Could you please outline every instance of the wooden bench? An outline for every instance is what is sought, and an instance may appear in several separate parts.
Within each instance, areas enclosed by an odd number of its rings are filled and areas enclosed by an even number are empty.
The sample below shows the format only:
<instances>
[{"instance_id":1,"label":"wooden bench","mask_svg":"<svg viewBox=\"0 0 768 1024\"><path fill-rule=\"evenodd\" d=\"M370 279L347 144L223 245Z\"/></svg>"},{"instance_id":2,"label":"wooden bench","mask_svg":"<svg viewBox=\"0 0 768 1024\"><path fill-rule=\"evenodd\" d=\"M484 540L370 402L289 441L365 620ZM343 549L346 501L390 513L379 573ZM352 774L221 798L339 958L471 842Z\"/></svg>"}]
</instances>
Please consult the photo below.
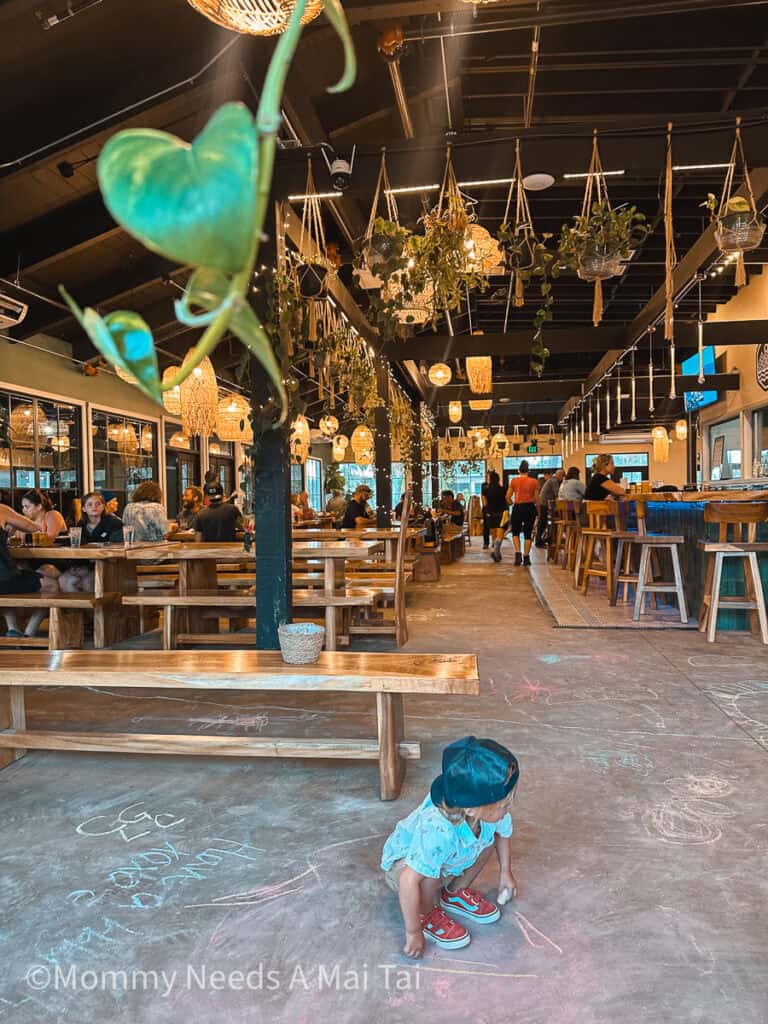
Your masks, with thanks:
<instances>
[{"instance_id":1,"label":"wooden bench","mask_svg":"<svg viewBox=\"0 0 768 1024\"><path fill-rule=\"evenodd\" d=\"M104 598L97 598L94 594L78 593L64 593L38 594L0 595L0 617L4 608L24 609L32 611L48 610L49 629L48 637L16 638L0 637L0 647L47 647L52 650L81 649L84 641L84 613L111 601L117 602L117 595L108 595Z\"/></svg>"},{"instance_id":2,"label":"wooden bench","mask_svg":"<svg viewBox=\"0 0 768 1024\"><path fill-rule=\"evenodd\" d=\"M164 650L171 650L186 644L242 644L242 637L234 638L232 634L198 633L181 633L176 631L175 608L211 609L217 616L226 616L227 611L245 609L252 613L244 618L255 618L255 597L253 591L231 590L195 590L185 594L170 589L151 591L124 597L123 604L127 606L158 607L163 609L162 641ZM371 607L376 597L372 591L360 588L348 588L331 592L317 589L294 589L292 593L293 608L323 608L332 613L338 608ZM326 614L326 650L334 650L338 639L335 629L335 615ZM329 619L333 623L329 630Z\"/></svg>"},{"instance_id":3,"label":"wooden bench","mask_svg":"<svg viewBox=\"0 0 768 1024\"><path fill-rule=\"evenodd\" d=\"M465 555L465 539L463 533L458 533L451 536L443 536L440 543L440 560L442 564L450 564Z\"/></svg>"},{"instance_id":4,"label":"wooden bench","mask_svg":"<svg viewBox=\"0 0 768 1024\"><path fill-rule=\"evenodd\" d=\"M278 652L212 652L201 658L194 652L160 651L110 651L42 652L0 652L0 768L32 749L98 751L125 753L257 757L282 757L363 759L378 761L381 800L396 799L402 787L407 760L421 757L420 743L404 739L403 694L479 695L477 657L463 654L323 653L316 665L286 666ZM154 690L186 691L193 702L196 694L227 691L347 693L354 692L376 694L378 734L376 739L292 738L261 736L27 730L24 697L25 688L35 686L89 688L95 679L103 687L141 691ZM79 725L83 716L74 714Z\"/></svg>"}]
</instances>

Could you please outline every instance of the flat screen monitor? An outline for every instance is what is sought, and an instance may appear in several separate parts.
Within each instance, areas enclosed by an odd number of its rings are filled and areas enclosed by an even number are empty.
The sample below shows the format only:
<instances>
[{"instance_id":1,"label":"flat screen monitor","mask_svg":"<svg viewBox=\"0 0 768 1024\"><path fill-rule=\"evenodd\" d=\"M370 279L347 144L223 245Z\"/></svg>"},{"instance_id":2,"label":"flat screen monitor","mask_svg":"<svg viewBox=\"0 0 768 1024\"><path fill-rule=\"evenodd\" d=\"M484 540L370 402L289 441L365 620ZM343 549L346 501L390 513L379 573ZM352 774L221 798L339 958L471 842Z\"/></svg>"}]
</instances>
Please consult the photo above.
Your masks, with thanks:
<instances>
[{"instance_id":1,"label":"flat screen monitor","mask_svg":"<svg viewBox=\"0 0 768 1024\"><path fill-rule=\"evenodd\" d=\"M717 402L719 396L717 391L711 390L703 390L699 391L685 391L684 396L684 403L685 411L695 411ZM713 346L704 346L703 351L703 371L706 378L716 373L715 361L715 351ZM699 375L699 358L698 353L682 361L681 370L684 375Z\"/></svg>"}]
</instances>

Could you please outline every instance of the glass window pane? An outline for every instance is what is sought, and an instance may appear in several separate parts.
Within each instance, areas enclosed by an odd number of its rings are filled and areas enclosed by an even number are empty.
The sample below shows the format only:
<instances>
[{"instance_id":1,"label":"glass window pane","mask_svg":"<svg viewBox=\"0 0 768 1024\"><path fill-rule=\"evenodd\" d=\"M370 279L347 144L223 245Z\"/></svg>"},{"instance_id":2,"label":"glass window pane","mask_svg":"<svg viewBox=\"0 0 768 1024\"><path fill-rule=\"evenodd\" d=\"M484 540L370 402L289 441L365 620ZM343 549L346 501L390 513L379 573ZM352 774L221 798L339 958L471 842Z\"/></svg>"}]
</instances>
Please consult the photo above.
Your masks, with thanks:
<instances>
[{"instance_id":1,"label":"glass window pane","mask_svg":"<svg viewBox=\"0 0 768 1024\"><path fill-rule=\"evenodd\" d=\"M323 496L322 463L320 459L312 458L308 458L306 464L306 489L308 493L310 507L317 511L322 511L323 507Z\"/></svg>"},{"instance_id":2,"label":"glass window pane","mask_svg":"<svg viewBox=\"0 0 768 1024\"><path fill-rule=\"evenodd\" d=\"M138 485L147 480L158 480L157 461L157 425L135 417L93 410L91 427L94 467L94 483L96 490L109 490L118 500L118 514L123 510Z\"/></svg>"},{"instance_id":3,"label":"glass window pane","mask_svg":"<svg viewBox=\"0 0 768 1024\"><path fill-rule=\"evenodd\" d=\"M754 416L753 464L753 476L768 476L768 407L756 412Z\"/></svg>"},{"instance_id":4,"label":"glass window pane","mask_svg":"<svg viewBox=\"0 0 768 1024\"><path fill-rule=\"evenodd\" d=\"M520 462L524 459L528 462L531 475L535 475L542 470L551 471L562 468L563 464L562 455L523 455L511 457L505 457L503 460L503 469L518 471Z\"/></svg>"},{"instance_id":5,"label":"glass window pane","mask_svg":"<svg viewBox=\"0 0 768 1024\"><path fill-rule=\"evenodd\" d=\"M369 503L374 508L377 502L376 493L375 467L373 464L369 465L364 465L353 463L341 463L340 468L345 477L347 493L352 493L359 485L364 484L371 488L372 493Z\"/></svg>"},{"instance_id":6,"label":"glass window pane","mask_svg":"<svg viewBox=\"0 0 768 1024\"><path fill-rule=\"evenodd\" d=\"M303 478L304 476L304 470L302 465L295 463L291 465L291 483L290 488L292 494L299 494L304 488Z\"/></svg>"},{"instance_id":7,"label":"glass window pane","mask_svg":"<svg viewBox=\"0 0 768 1024\"><path fill-rule=\"evenodd\" d=\"M447 461L441 460L439 464L439 483L440 491L452 490L456 496L460 493L467 499L471 495L480 495L482 486L485 481L486 465L485 460L469 460L465 461L455 460ZM439 494L432 497L433 502L439 498Z\"/></svg>"},{"instance_id":8,"label":"glass window pane","mask_svg":"<svg viewBox=\"0 0 768 1024\"><path fill-rule=\"evenodd\" d=\"M740 421L738 417L709 427L710 449L710 479L715 480L730 480L742 478L742 460L740 426Z\"/></svg>"}]
</instances>

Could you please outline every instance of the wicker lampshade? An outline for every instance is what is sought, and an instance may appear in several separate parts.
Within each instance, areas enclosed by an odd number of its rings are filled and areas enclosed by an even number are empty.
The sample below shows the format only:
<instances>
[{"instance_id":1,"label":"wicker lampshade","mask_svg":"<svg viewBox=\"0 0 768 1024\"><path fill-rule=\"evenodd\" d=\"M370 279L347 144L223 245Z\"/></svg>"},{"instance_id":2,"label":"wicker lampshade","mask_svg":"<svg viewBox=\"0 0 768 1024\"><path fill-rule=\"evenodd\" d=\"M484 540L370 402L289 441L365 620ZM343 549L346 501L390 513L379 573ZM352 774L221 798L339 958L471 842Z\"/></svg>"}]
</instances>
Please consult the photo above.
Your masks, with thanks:
<instances>
[{"instance_id":1,"label":"wicker lampshade","mask_svg":"<svg viewBox=\"0 0 768 1024\"><path fill-rule=\"evenodd\" d=\"M467 375L471 392L478 394L486 394L492 391L492 359L488 356L474 356L465 358L465 363Z\"/></svg>"},{"instance_id":2,"label":"wicker lampshade","mask_svg":"<svg viewBox=\"0 0 768 1024\"><path fill-rule=\"evenodd\" d=\"M114 368L116 375L122 380L127 383L134 385L136 384L136 380L134 376L122 369L119 365L115 365Z\"/></svg>"},{"instance_id":3,"label":"wicker lampshade","mask_svg":"<svg viewBox=\"0 0 768 1024\"><path fill-rule=\"evenodd\" d=\"M467 436L472 439L487 439L490 435L489 429L484 427L472 427L467 432Z\"/></svg>"},{"instance_id":4,"label":"wicker lampshade","mask_svg":"<svg viewBox=\"0 0 768 1024\"><path fill-rule=\"evenodd\" d=\"M220 444L216 442L210 442L208 449L210 455L218 456L223 454L223 450Z\"/></svg>"},{"instance_id":5,"label":"wicker lampshade","mask_svg":"<svg viewBox=\"0 0 768 1024\"><path fill-rule=\"evenodd\" d=\"M142 451L149 453L153 450L153 432L151 426L146 425L142 427L139 441L139 445Z\"/></svg>"},{"instance_id":6,"label":"wicker lampshade","mask_svg":"<svg viewBox=\"0 0 768 1024\"><path fill-rule=\"evenodd\" d=\"M369 465L373 463L374 459L374 453L373 448L367 448L363 449L355 449L355 458L357 463L363 465Z\"/></svg>"},{"instance_id":7,"label":"wicker lampshade","mask_svg":"<svg viewBox=\"0 0 768 1024\"><path fill-rule=\"evenodd\" d=\"M31 446L34 438L34 410L31 404L18 405L12 410L10 418L10 438L14 446Z\"/></svg>"},{"instance_id":8,"label":"wicker lampshade","mask_svg":"<svg viewBox=\"0 0 768 1024\"><path fill-rule=\"evenodd\" d=\"M214 431L216 423L218 396L216 377L211 360L206 356L181 385L181 414L184 432L190 435L208 436ZM191 350L184 359L184 365L191 358Z\"/></svg>"},{"instance_id":9,"label":"wicker lampshade","mask_svg":"<svg viewBox=\"0 0 768 1024\"><path fill-rule=\"evenodd\" d=\"M655 462L660 463L665 463L669 461L669 435L666 429L662 426L655 426L652 431L653 451L653 457Z\"/></svg>"},{"instance_id":10,"label":"wicker lampshade","mask_svg":"<svg viewBox=\"0 0 768 1024\"><path fill-rule=\"evenodd\" d=\"M452 372L449 366L444 363L440 362L432 365L429 369L428 374L428 378L431 383L437 387L442 387L450 383L452 376Z\"/></svg>"},{"instance_id":11,"label":"wicker lampshade","mask_svg":"<svg viewBox=\"0 0 768 1024\"><path fill-rule=\"evenodd\" d=\"M497 433L493 435L491 443L491 449L493 454L502 455L510 450L510 440L502 428Z\"/></svg>"},{"instance_id":12,"label":"wicker lampshade","mask_svg":"<svg viewBox=\"0 0 768 1024\"><path fill-rule=\"evenodd\" d=\"M282 33L285 29L295 5L291 0L187 0L193 8L216 24L235 32L260 36L269 36ZM305 13L301 20L306 25L317 17L322 9L322 0L308 0Z\"/></svg>"},{"instance_id":13,"label":"wicker lampshade","mask_svg":"<svg viewBox=\"0 0 768 1024\"><path fill-rule=\"evenodd\" d=\"M50 443L51 447L55 452L64 453L70 449L70 438L66 435L57 435L50 438Z\"/></svg>"},{"instance_id":14,"label":"wicker lampshade","mask_svg":"<svg viewBox=\"0 0 768 1024\"><path fill-rule=\"evenodd\" d=\"M467 260L470 270L488 274L505 261L498 242L487 229L477 223L473 223L468 226L465 236L465 248L467 252Z\"/></svg>"},{"instance_id":15,"label":"wicker lampshade","mask_svg":"<svg viewBox=\"0 0 768 1024\"><path fill-rule=\"evenodd\" d=\"M179 448L188 450L191 449L191 439L181 431L178 431L172 434L168 442L169 446L173 448Z\"/></svg>"},{"instance_id":16,"label":"wicker lampshade","mask_svg":"<svg viewBox=\"0 0 768 1024\"><path fill-rule=\"evenodd\" d=\"M489 411L492 407L493 403L491 399L485 400L469 400L469 406L472 411Z\"/></svg>"},{"instance_id":17,"label":"wicker lampshade","mask_svg":"<svg viewBox=\"0 0 768 1024\"><path fill-rule=\"evenodd\" d=\"M392 299L400 305L395 314L400 323L416 325L427 323L433 313L434 287L429 281L423 291L412 295L410 299L402 298L402 286L399 274L393 274L388 284L382 291L382 298L386 301Z\"/></svg>"},{"instance_id":18,"label":"wicker lampshade","mask_svg":"<svg viewBox=\"0 0 768 1024\"><path fill-rule=\"evenodd\" d=\"M448 408L449 414L449 418L452 423L459 423L462 418L462 405L461 401L456 400L450 402Z\"/></svg>"},{"instance_id":19,"label":"wicker lampshade","mask_svg":"<svg viewBox=\"0 0 768 1024\"><path fill-rule=\"evenodd\" d=\"M351 436L351 445L355 448L373 447L373 435L370 429L365 424L361 424L356 427Z\"/></svg>"},{"instance_id":20,"label":"wicker lampshade","mask_svg":"<svg viewBox=\"0 0 768 1024\"><path fill-rule=\"evenodd\" d=\"M320 420L318 425L321 433L327 437L333 437L337 433L339 426L339 422L337 418L330 414L325 414Z\"/></svg>"},{"instance_id":21,"label":"wicker lampshade","mask_svg":"<svg viewBox=\"0 0 768 1024\"><path fill-rule=\"evenodd\" d=\"M130 424L123 424L118 426L117 449L124 461L127 461L138 456L139 448L139 440L135 428Z\"/></svg>"},{"instance_id":22,"label":"wicker lampshade","mask_svg":"<svg viewBox=\"0 0 768 1024\"><path fill-rule=\"evenodd\" d=\"M338 435L333 438L332 453L332 457L335 462L340 462L344 461L346 452L349 442L347 438L343 435Z\"/></svg>"},{"instance_id":23,"label":"wicker lampshade","mask_svg":"<svg viewBox=\"0 0 768 1024\"><path fill-rule=\"evenodd\" d=\"M253 433L249 418L250 406L248 401L243 395L231 394L224 397L217 404L216 433L221 440L245 443L250 443L253 439Z\"/></svg>"},{"instance_id":24,"label":"wicker lampshade","mask_svg":"<svg viewBox=\"0 0 768 1024\"><path fill-rule=\"evenodd\" d=\"M303 464L306 460L309 454L311 437L310 428L307 419L300 413L291 424L291 433L289 441L292 461Z\"/></svg>"},{"instance_id":25,"label":"wicker lampshade","mask_svg":"<svg viewBox=\"0 0 768 1024\"><path fill-rule=\"evenodd\" d=\"M181 389L179 384L172 389L163 393L162 400L165 408L168 413L174 416L181 416ZM169 366L163 373L162 378L162 383L167 383L181 368L179 365Z\"/></svg>"},{"instance_id":26,"label":"wicker lampshade","mask_svg":"<svg viewBox=\"0 0 768 1024\"><path fill-rule=\"evenodd\" d=\"M677 440L686 440L688 435L688 427L686 419L679 419L675 425L675 436Z\"/></svg>"}]
</instances>

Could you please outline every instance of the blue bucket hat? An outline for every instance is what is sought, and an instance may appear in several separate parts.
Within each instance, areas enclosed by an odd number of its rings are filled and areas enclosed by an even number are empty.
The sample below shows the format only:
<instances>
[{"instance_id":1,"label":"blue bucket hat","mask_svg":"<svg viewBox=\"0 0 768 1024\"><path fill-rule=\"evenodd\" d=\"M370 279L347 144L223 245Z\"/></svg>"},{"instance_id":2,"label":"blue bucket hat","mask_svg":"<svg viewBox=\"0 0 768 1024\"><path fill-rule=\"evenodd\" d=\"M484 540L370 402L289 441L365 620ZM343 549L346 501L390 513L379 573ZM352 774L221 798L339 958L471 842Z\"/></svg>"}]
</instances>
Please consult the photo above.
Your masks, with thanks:
<instances>
[{"instance_id":1,"label":"blue bucket hat","mask_svg":"<svg viewBox=\"0 0 768 1024\"><path fill-rule=\"evenodd\" d=\"M506 748L491 739L480 739L469 735L444 748L442 760L443 773L435 779L431 787L430 795L433 803L438 806L443 803L450 807L476 807L498 802L506 797L516 785L519 777L519 766L516 757Z\"/></svg>"}]
</instances>

